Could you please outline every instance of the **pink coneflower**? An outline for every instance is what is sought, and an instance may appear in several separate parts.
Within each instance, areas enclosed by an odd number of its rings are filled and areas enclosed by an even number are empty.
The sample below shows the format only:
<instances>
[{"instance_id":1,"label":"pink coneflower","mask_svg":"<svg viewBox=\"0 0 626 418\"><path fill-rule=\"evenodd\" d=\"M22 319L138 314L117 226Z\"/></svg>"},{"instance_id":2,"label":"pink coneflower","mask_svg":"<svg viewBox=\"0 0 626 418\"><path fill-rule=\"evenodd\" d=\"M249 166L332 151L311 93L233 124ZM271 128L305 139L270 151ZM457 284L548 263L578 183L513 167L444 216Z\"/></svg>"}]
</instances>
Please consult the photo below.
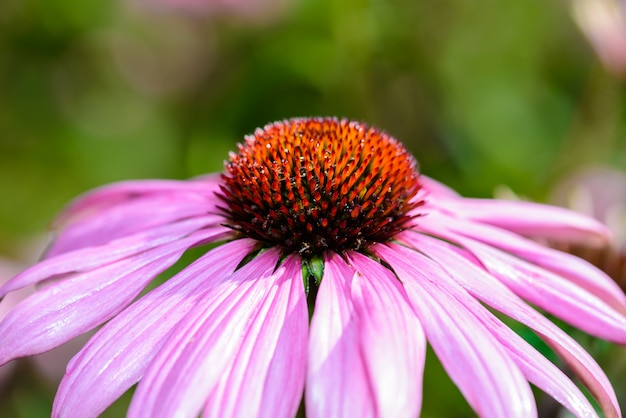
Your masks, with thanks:
<instances>
[{"instance_id":1,"label":"pink coneflower","mask_svg":"<svg viewBox=\"0 0 626 418\"><path fill-rule=\"evenodd\" d=\"M577 416L596 416L594 408L569 377L503 323L497 311L533 329L576 374L608 417L621 416L612 386L595 361L575 341L536 310L535 306L597 337L626 344L626 297L611 279L586 262L528 240L525 235L573 241L606 239L606 229L594 220L563 209L530 203L462 198L443 185L418 174L416 162L398 141L381 132L354 121L315 118L287 120L258 129L230 158L224 174L183 181L139 181L119 183L92 192L73 203L61 218L62 228L43 260L0 288L0 295L42 281L45 286L15 308L0 324L0 363L45 351L104 323L68 366L53 407L54 417L95 417L138 381L128 413L129 417L258 417L293 417L303 402L307 417L410 417L420 415L426 340L473 409L483 417L530 417L536 413L530 382L550 395ZM140 295L148 283L177 261L187 249L211 243L217 245L150 292Z\"/></svg>"}]
</instances>

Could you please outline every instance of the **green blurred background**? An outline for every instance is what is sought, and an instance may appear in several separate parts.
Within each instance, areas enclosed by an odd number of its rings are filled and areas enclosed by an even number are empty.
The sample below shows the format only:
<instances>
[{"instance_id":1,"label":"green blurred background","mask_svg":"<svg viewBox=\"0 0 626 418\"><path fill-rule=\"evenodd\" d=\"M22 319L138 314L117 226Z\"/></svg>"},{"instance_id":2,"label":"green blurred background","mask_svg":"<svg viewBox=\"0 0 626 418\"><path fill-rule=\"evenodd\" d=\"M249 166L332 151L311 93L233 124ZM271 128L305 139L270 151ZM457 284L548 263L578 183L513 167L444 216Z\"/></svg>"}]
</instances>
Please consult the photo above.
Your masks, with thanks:
<instances>
[{"instance_id":1,"label":"green blurred background","mask_svg":"<svg viewBox=\"0 0 626 418\"><path fill-rule=\"evenodd\" d=\"M244 135L269 122L296 116L330 115L360 120L382 128L405 143L418 159L424 172L470 196L492 196L496 187L504 185L529 198L544 202L561 179L587 165L626 168L626 97L621 69L604 65L573 18L571 1L468 2L461 0L334 1L330 0L162 0L158 1L1 0L0 15L0 258L22 264L35 260L50 222L67 201L88 189L117 180L137 178L184 178L221 169L227 154ZM40 376L34 363L20 360L0 387L0 417L48 417L56 384ZM426 375L424 417L472 416L466 404L431 355ZM126 399L108 411L106 417L123 416Z\"/></svg>"}]
</instances>

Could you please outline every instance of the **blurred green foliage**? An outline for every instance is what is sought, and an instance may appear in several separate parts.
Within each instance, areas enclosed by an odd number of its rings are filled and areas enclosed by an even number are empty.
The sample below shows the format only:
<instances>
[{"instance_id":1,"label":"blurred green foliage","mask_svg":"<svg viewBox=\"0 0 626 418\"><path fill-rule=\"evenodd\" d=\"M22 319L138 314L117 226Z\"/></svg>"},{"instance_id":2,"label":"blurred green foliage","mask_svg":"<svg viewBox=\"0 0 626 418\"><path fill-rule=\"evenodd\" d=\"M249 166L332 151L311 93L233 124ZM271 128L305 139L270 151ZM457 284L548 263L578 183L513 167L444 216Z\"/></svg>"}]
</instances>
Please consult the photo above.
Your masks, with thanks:
<instances>
[{"instance_id":1,"label":"blurred green foliage","mask_svg":"<svg viewBox=\"0 0 626 418\"><path fill-rule=\"evenodd\" d=\"M505 185L526 196L542 201L559 178L584 165L626 166L626 105L623 81L605 71L570 16L568 2L427 1L401 0L295 0L268 12L263 18L228 13L190 14L171 9L154 10L129 1L29 0L3 0L0 12L0 254L15 258L22 256L22 242L44 232L56 213L75 195L102 184L129 178L183 178L220 170L227 154L244 135L271 121L297 116L328 115L357 119L378 126L403 141L419 160L424 173L447 183L468 195L490 196L497 185ZM4 396L0 410L9 402L12 416L46 416L55 388L33 384L31 393L20 379L8 402ZM425 401L425 416L460 416L469 413L462 398L440 369L437 378L425 377L441 396Z\"/></svg>"},{"instance_id":2,"label":"blurred green foliage","mask_svg":"<svg viewBox=\"0 0 626 418\"><path fill-rule=\"evenodd\" d=\"M221 169L227 151L247 133L271 121L295 116L333 115L359 119L383 128L406 143L421 163L423 171L473 195L490 195L495 186L504 184L525 195L541 199L559 176L581 164L625 165L623 83L605 72L571 19L565 2L482 2L480 7L461 1L294 1L261 22L231 14L190 15L173 10L152 10L130 2L58 0L6 1L0 10L0 186L0 249L10 253L12 238L39 232L68 199L94 186L122 179L152 177L184 177Z\"/></svg>"}]
</instances>

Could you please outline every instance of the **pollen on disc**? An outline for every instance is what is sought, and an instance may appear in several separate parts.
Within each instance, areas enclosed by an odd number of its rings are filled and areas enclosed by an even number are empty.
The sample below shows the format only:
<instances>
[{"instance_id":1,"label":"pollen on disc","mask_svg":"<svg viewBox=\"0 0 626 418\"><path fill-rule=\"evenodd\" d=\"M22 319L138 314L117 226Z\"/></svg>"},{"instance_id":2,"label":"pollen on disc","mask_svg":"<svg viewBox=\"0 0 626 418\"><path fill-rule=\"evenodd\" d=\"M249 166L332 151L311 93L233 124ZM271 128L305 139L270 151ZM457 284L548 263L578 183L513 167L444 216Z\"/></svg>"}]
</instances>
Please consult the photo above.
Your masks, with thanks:
<instances>
[{"instance_id":1,"label":"pollen on disc","mask_svg":"<svg viewBox=\"0 0 626 418\"><path fill-rule=\"evenodd\" d=\"M424 203L415 198L420 188L419 177L416 161L396 139L374 128L358 122L328 118L302 118L273 123L248 135L227 163L219 196L225 204L222 209L230 227L245 236L306 256L318 255L328 251L362 250L373 243L386 241L411 225L411 221L417 216L415 209Z\"/></svg>"}]
</instances>

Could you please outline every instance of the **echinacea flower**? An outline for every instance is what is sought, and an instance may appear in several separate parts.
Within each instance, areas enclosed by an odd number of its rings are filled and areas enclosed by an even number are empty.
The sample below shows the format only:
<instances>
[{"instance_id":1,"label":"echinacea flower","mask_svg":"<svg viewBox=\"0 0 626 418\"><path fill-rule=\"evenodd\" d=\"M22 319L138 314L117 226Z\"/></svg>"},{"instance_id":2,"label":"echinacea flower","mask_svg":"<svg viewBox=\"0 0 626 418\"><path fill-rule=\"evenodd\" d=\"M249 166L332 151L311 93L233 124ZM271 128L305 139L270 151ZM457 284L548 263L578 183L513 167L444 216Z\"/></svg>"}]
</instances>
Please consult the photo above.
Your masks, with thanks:
<instances>
[{"instance_id":1,"label":"echinacea flower","mask_svg":"<svg viewBox=\"0 0 626 418\"><path fill-rule=\"evenodd\" d=\"M626 297L611 279L585 261L538 244L525 236L575 241L607 239L607 229L598 222L565 209L530 203L463 198L443 185L418 174L416 161L394 138L364 124L344 120L312 118L277 122L255 132L231 156L224 173L185 181L135 181L119 183L96 190L75 201L61 217L59 234L41 261L0 288L0 295L40 282L43 287L11 311L0 324L0 363L46 351L77 335L103 325L70 362L53 404L53 417L95 417L137 382L128 417L293 417L301 406L308 417L418 417L422 399L422 379L427 341L472 408L482 417L529 417L537 414L530 383L542 389L578 417L597 417L594 407L572 380L502 321L506 316L532 329L575 373L608 418L622 416L615 393L605 374L585 350L540 312L544 311L593 335L621 344L626 343ZM187 249L213 243L202 256L147 293L141 293L156 276L173 265Z\"/></svg>"}]
</instances>

